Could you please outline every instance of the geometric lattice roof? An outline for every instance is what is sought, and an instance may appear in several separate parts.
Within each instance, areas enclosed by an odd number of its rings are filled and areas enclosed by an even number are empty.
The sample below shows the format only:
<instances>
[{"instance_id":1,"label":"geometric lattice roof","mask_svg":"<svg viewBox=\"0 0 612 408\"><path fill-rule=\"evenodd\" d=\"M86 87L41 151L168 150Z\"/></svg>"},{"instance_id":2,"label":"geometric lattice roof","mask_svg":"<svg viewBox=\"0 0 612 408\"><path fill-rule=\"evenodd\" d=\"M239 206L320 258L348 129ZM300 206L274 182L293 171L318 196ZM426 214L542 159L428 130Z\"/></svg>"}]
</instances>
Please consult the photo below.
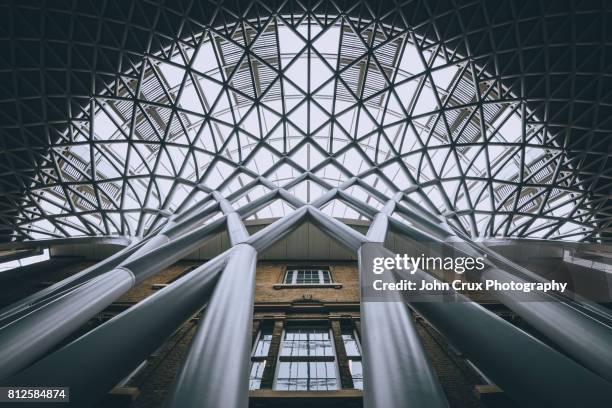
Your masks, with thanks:
<instances>
[{"instance_id":1,"label":"geometric lattice roof","mask_svg":"<svg viewBox=\"0 0 612 408\"><path fill-rule=\"evenodd\" d=\"M1 210L6 236L16 239L80 235L142 235L184 202L198 200L201 195L191 193L198 185L203 191L216 190L226 196L261 175L280 187L309 171L326 182L325 186L306 179L289 191L307 202L356 175L387 196L397 187L421 205L442 216L473 237L510 236L569 239L594 239L607 227L608 133L602 143L599 132L572 121L569 128L554 118L563 110L554 94L542 101L529 96L531 79L503 72L508 55L500 51L481 55L466 36L444 41L444 34L402 18L402 13L383 13L324 2L315 8L268 9L257 3L240 5L241 15L220 7L205 20L195 10L172 15L184 25L175 26L172 36L143 35L129 40L111 32L118 22L100 16L113 12L111 3L89 19L99 22L98 37L115 36L115 45L95 51L95 75L77 70L46 72L38 91L50 99L64 97L53 112L32 111L24 103L17 110L41 117L29 119L31 126L16 128L9 122L0 130L5 140L3 169L6 203ZM61 47L73 47L71 58L92 58L92 53L82 55L80 41L95 47L95 38L76 38L73 43L62 41L42 45L52 50L45 59L61 58ZM335 200L323 210L334 217L357 218L363 217L344 203ZM43 10L45 29L60 30L65 10ZM280 200L251 217L281 217L292 209ZM347 193L378 208L384 204L355 185ZM266 186L258 186L233 203L238 207L265 194ZM549 88L557 75L552 66L539 73ZM80 92L51 77L71 75ZM137 21L139 4L118 20ZM18 83L30 83L37 74L29 72ZM576 83L557 84L578 93ZM11 6L13 15L29 11ZM125 37L139 31L122 30Z\"/></svg>"}]
</instances>

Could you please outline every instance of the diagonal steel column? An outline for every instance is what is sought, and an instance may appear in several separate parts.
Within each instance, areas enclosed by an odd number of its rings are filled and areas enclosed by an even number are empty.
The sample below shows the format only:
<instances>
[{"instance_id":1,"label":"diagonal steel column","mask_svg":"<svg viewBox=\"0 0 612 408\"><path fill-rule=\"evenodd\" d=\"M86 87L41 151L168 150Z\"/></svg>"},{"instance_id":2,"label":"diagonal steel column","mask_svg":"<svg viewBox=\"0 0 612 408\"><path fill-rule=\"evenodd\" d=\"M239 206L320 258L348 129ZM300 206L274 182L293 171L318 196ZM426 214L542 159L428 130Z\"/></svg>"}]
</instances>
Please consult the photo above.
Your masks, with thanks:
<instances>
[{"instance_id":1,"label":"diagonal steel column","mask_svg":"<svg viewBox=\"0 0 612 408\"><path fill-rule=\"evenodd\" d=\"M140 241L123 249L106 259L90 267L50 286L27 297L6 307L0 311L0 327L4 326L14 320L27 313L32 312L33 308L43 305L47 302L65 294L72 289L88 280L112 269L124 261L144 245L145 241Z\"/></svg>"},{"instance_id":2,"label":"diagonal steel column","mask_svg":"<svg viewBox=\"0 0 612 408\"><path fill-rule=\"evenodd\" d=\"M574 359L612 383L612 328L580 310L580 304L568 298L554 296L548 293L534 292L521 294L519 299L502 291L493 291L492 294L498 301L506 306L558 345ZM496 280L500 282L526 282L536 279L542 281L536 274L518 265L492 250L453 233L456 243L462 243L461 247L453 246L453 250L475 257L486 254L485 262L488 267L479 273L467 273L466 277L473 281ZM448 238L441 233L436 236L430 236L429 240L437 241L441 246L449 246L449 242L444 239ZM412 220L410 212L402 210L405 217ZM393 222L394 226L404 229L398 222ZM417 224L423 221L424 217L419 217Z\"/></svg>"},{"instance_id":3,"label":"diagonal steel column","mask_svg":"<svg viewBox=\"0 0 612 408\"><path fill-rule=\"evenodd\" d=\"M203 407L244 408L248 407L248 390L253 306L257 252L249 244L239 243L233 249L230 258L215 288L192 343L189 352L179 373L170 396L165 406L187 408Z\"/></svg>"},{"instance_id":4,"label":"diagonal steel column","mask_svg":"<svg viewBox=\"0 0 612 408\"><path fill-rule=\"evenodd\" d=\"M0 327L2 327L27 313L34 311L34 307L42 307L50 301L64 295L77 286L101 274L109 271L118 266L129 258L132 259L138 253L142 254L155 246L148 242L153 238L158 244L177 236L193 228L198 220L204 217L217 207L213 206L205 206L210 202L210 198L206 198L177 215L171 220L167 220L167 224L160 228L155 235L149 236L125 248L108 258L82 271L29 296L5 308L0 311ZM156 238L163 230L163 237Z\"/></svg>"},{"instance_id":5,"label":"diagonal steel column","mask_svg":"<svg viewBox=\"0 0 612 408\"><path fill-rule=\"evenodd\" d=\"M245 218L250 216L254 214L262 208L269 204L270 202L279 197L279 189L274 189L269 192L264 194L256 199L246 204L237 210L240 215Z\"/></svg>"},{"instance_id":6,"label":"diagonal steel column","mask_svg":"<svg viewBox=\"0 0 612 408\"><path fill-rule=\"evenodd\" d=\"M23 386L41 384L52 386L70 386L70 406L79 408L91 406L97 402L116 384L160 346L175 331L187 320L203 308L209 299L220 272L233 250L228 250L129 309L104 324L37 362L10 379L3 381L3 385Z\"/></svg>"},{"instance_id":7,"label":"diagonal steel column","mask_svg":"<svg viewBox=\"0 0 612 408\"><path fill-rule=\"evenodd\" d=\"M386 299L382 301L364 301L362 293L361 311L364 382L364 408L416 406L421 407L448 407L448 403L434 371L428 360L408 309L400 297L393 301ZM382 251L388 228L388 216L392 213L399 196L388 201L381 211L374 218L367 235L369 242L363 243L358 250L360 281L369 270L372 255Z\"/></svg>"},{"instance_id":8,"label":"diagonal steel column","mask_svg":"<svg viewBox=\"0 0 612 408\"><path fill-rule=\"evenodd\" d=\"M230 240L230 244L233 246L243 243L250 237L242 221L240 216L233 208L230 202L219 193L216 191L212 193L219 204L222 211L225 215L227 219L227 229Z\"/></svg>"},{"instance_id":9,"label":"diagonal steel column","mask_svg":"<svg viewBox=\"0 0 612 408\"><path fill-rule=\"evenodd\" d=\"M333 218L328 216L316 208L310 205L305 207L312 222L323 231L333 237L344 245L353 250L358 250L362 244L368 241L366 237L354 229L339 221Z\"/></svg>"},{"instance_id":10,"label":"diagonal steel column","mask_svg":"<svg viewBox=\"0 0 612 408\"><path fill-rule=\"evenodd\" d=\"M506 321L456 292L454 302L435 301L427 302L413 302L409 305L422 316L493 381L517 402L526 407L537 407L548 406L572 408L579 406L598 408L604 406L612 406L611 383ZM424 271L418 270L415 275L407 275L403 271L397 272L399 277L412 280L433 282L438 280ZM392 252L385 249L384 256L395 256Z\"/></svg>"},{"instance_id":11,"label":"diagonal steel column","mask_svg":"<svg viewBox=\"0 0 612 408\"><path fill-rule=\"evenodd\" d=\"M241 248L242 254L254 252L248 244L240 244L229 250L106 323L32 365L11 378L4 380L3 384L27 386L42 383L60 386L71 386L71 406L80 407L90 406L163 342L165 338L187 318L197 312L207 300L217 275L232 253ZM305 221L307 214L306 209L292 213L287 219L279 220L260 231L248 240L255 246L265 248L285 236ZM246 376L245 396L248 392L248 367L250 344L250 318L248 319L246 340L249 345L244 359L232 360L237 364L247 363L247 370L233 370L235 381L242 381L239 376ZM223 274L237 280L243 285L244 256L237 256L231 269L238 273ZM235 307L226 305L227 309L210 315L223 317L228 310ZM111 356L103 352L110 343L114 344ZM218 375L202 366L202 375ZM251 313L252 303L243 302L250 307L239 309ZM223 318L218 324L226 325L227 319ZM218 302L223 302L224 296L218 295ZM226 387L217 391L226 394ZM243 325L229 325L226 329ZM116 338L124 340L117 344ZM219 287L232 286L225 284Z\"/></svg>"},{"instance_id":12,"label":"diagonal steel column","mask_svg":"<svg viewBox=\"0 0 612 408\"><path fill-rule=\"evenodd\" d=\"M448 405L434 373L426 358L410 316L405 304L400 301L392 303L376 303L362 305L364 361L365 378L369 378L374 384L368 388L366 379L365 402L371 407L404 407L408 401L418 401L424 406L446 407ZM387 213L391 212L395 202L390 203L383 209L386 213L377 215L377 220L371 228L370 239L342 223L326 215L316 208L333 198L339 191L335 190L324 198L301 208L315 225L344 245L361 253L361 248L377 236L383 240L386 233ZM279 231L287 231L285 224L293 225L289 220L282 219L278 221ZM276 236L266 231L268 237L272 238ZM291 215L297 219L299 211ZM261 237L260 241L266 242L266 237ZM372 326L365 335L368 324ZM406 373L406 375L397 375L397 373ZM372 362L368 367L366 361Z\"/></svg>"},{"instance_id":13,"label":"diagonal steel column","mask_svg":"<svg viewBox=\"0 0 612 408\"><path fill-rule=\"evenodd\" d=\"M273 223L252 235L246 242L257 250L257 252L262 252L280 239L294 230L305 221L308 215L308 207L303 207L286 216L277 220Z\"/></svg>"},{"instance_id":14,"label":"diagonal steel column","mask_svg":"<svg viewBox=\"0 0 612 408\"><path fill-rule=\"evenodd\" d=\"M249 236L240 217L234 210L230 202L217 192L213 193L227 219L227 228L233 250L206 309L185 361L180 371L166 406L191 408L202 407L246 408L248 404L248 389L253 310L257 252L253 246L246 242Z\"/></svg>"},{"instance_id":15,"label":"diagonal steel column","mask_svg":"<svg viewBox=\"0 0 612 408\"><path fill-rule=\"evenodd\" d=\"M136 284L192 252L217 233L225 225L225 216L168 242L166 237L155 237L112 271L103 274L37 310L0 329L0 379L4 378L16 373L38 359L71 333L77 329ZM176 224L169 224L168 229L176 228Z\"/></svg>"},{"instance_id":16,"label":"diagonal steel column","mask_svg":"<svg viewBox=\"0 0 612 408\"><path fill-rule=\"evenodd\" d=\"M603 402L608 405L612 399L612 395L605 391L612 385L595 374L478 305L457 294L457 302L450 303L436 302L414 302L410 305L448 338L452 344L461 350L514 399L526 406L553 406L571 407L580 405L598 407ZM369 239L382 240L385 223L398 224L397 220L387 217L377 216L368 234ZM411 226L404 232L406 225L400 223L403 227L399 232L431 239L429 235ZM364 361L364 374L375 377L385 370L384 365L376 370L368 369ZM376 248L384 256L392 257L396 255L381 245ZM436 279L422 271L418 271L417 278L432 281ZM367 391L364 395L366 405L370 403ZM373 398L385 398L385 395L371 394ZM368 343L366 330L363 329L364 342ZM581 397L585 395L593 396L587 402ZM362 320L368 311L362 310ZM364 344L364 360L366 356L366 347ZM377 320L365 316L365 320ZM421 368L414 366L417 373ZM402 397L396 402L401 405ZM376 341L385 341L381 337ZM560 383L564 389L558 389ZM334 232L330 227L327 232ZM471 324L464 324L467 319ZM545 381L537 380L546 377ZM373 402L374 406L381 403Z\"/></svg>"}]
</instances>

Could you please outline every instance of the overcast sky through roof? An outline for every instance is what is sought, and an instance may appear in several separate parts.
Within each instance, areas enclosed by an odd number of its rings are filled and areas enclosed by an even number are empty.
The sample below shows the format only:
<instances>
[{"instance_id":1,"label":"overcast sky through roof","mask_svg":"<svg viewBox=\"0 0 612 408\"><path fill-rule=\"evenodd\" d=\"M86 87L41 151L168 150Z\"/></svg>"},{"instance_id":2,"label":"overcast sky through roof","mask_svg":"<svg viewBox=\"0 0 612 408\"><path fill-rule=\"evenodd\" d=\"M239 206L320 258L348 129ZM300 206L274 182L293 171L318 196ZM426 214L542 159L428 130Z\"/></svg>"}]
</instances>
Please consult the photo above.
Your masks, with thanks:
<instances>
[{"instance_id":1,"label":"overcast sky through roof","mask_svg":"<svg viewBox=\"0 0 612 408\"><path fill-rule=\"evenodd\" d=\"M390 31L382 25L357 23L340 17L319 22L307 19L295 24L279 16L256 28L243 23L234 30L205 29L199 37L185 39L157 54L143 57L142 62L118 75L74 118L50 153L49 162L55 163L39 177L41 185L32 191L40 205L23 228L32 237L103 234L143 235L160 215L159 209L174 211L198 183L227 195L261 175L281 187L308 170L334 187L356 175L387 196L393 196L392 185L410 192L416 202L454 220L471 236L520 236L579 239L589 231L589 219L583 216L584 192L571 184L572 172L534 118L522 120L530 111L504 84L469 59L419 38L411 31ZM326 188L312 181L303 181L289 190L308 203L324 193ZM335 199L323 209L334 217L363 219L359 213ZM279 199L250 218L278 218L293 210ZM383 204L356 185L347 190L351 195L379 209ZM234 203L238 207L264 194L268 189L259 185ZM192 202L202 198L204 192L188 197Z\"/></svg>"}]
</instances>

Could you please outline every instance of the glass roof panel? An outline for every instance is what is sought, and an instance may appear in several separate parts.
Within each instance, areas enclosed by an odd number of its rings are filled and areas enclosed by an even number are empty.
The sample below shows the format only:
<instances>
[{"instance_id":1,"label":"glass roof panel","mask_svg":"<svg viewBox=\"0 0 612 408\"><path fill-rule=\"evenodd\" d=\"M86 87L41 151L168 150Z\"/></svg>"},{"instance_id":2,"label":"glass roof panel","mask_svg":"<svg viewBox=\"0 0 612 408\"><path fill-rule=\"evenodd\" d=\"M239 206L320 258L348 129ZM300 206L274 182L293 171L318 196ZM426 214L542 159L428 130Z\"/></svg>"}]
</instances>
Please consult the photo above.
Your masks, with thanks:
<instances>
[{"instance_id":1,"label":"glass roof panel","mask_svg":"<svg viewBox=\"0 0 612 408\"><path fill-rule=\"evenodd\" d=\"M410 32L364 24L340 16L325 27L310 16L296 26L288 23L283 16L274 16L258 29L245 23L232 32L205 26L195 43L178 41L159 54L144 56L140 64L120 75L71 119L61 139L50 149L49 170L38 175L39 187L31 189L37 206L19 228L28 237L106 234L143 235L163 217L192 200L195 187L221 191L226 197L260 176L281 188L308 171L320 178L322 183L335 188L355 175L388 197L398 189L405 190L416 203L434 210L471 236L527 236L547 238L581 239L588 235L594 225L587 197L573 177L574 170L523 103L504 86L503 80L478 68L471 59L447 52ZM291 185L290 192L307 203L322 195L327 188L309 180ZM329 205L324 209L334 217L367 219L345 205ZM257 213L252 218L281 217L292 208L280 202ZM242 206L266 193L266 188L252 188L235 203ZM377 209L381 205L363 189L350 193Z\"/></svg>"}]
</instances>

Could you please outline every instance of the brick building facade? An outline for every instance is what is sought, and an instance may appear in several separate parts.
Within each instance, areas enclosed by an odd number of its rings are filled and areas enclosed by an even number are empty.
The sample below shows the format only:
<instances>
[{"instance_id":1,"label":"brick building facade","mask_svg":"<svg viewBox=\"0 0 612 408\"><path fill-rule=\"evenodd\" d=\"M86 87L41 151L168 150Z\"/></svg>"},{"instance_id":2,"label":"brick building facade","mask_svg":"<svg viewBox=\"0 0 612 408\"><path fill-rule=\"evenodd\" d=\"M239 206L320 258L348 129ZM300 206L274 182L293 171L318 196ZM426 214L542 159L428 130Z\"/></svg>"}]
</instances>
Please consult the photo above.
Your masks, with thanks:
<instances>
[{"instance_id":1,"label":"brick building facade","mask_svg":"<svg viewBox=\"0 0 612 408\"><path fill-rule=\"evenodd\" d=\"M258 264L254 304L252 340L253 348L252 364L262 369L251 369L250 405L257 408L310 406L314 403L320 407L361 407L362 385L359 370L352 370L351 364L360 366L360 319L358 270L355 262L281 262L263 261ZM196 315L186 322L154 353L111 391L99 407L153 408L162 406L196 331L200 315ZM503 406L508 403L496 387L487 384L486 379L432 327L419 316L413 314L422 343L443 387L451 407L472 407ZM159 290L201 263L193 261L181 261L144 281L129 291L85 326L66 342L108 320ZM92 262L70 258L53 258L48 261L28 268L29 279L13 287L12 297L24 295L88 266ZM300 362L292 361L297 357L283 356L283 347L291 333L296 331L302 333L324 333L325 339L316 341L333 351L317 360L318 356L305 356ZM308 379L289 379L291 391L279 385L280 364L318 364L333 366L332 379L311 387ZM324 271L330 282L308 283L287 282L288 271L299 271ZM517 318L498 305L483 303L507 318ZM266 355L256 355L256 349L266 335ZM352 337L353 342L347 353L346 341ZM45 271L51 264L55 265L53 274ZM2 304L8 304L12 298L6 298Z\"/></svg>"}]
</instances>

